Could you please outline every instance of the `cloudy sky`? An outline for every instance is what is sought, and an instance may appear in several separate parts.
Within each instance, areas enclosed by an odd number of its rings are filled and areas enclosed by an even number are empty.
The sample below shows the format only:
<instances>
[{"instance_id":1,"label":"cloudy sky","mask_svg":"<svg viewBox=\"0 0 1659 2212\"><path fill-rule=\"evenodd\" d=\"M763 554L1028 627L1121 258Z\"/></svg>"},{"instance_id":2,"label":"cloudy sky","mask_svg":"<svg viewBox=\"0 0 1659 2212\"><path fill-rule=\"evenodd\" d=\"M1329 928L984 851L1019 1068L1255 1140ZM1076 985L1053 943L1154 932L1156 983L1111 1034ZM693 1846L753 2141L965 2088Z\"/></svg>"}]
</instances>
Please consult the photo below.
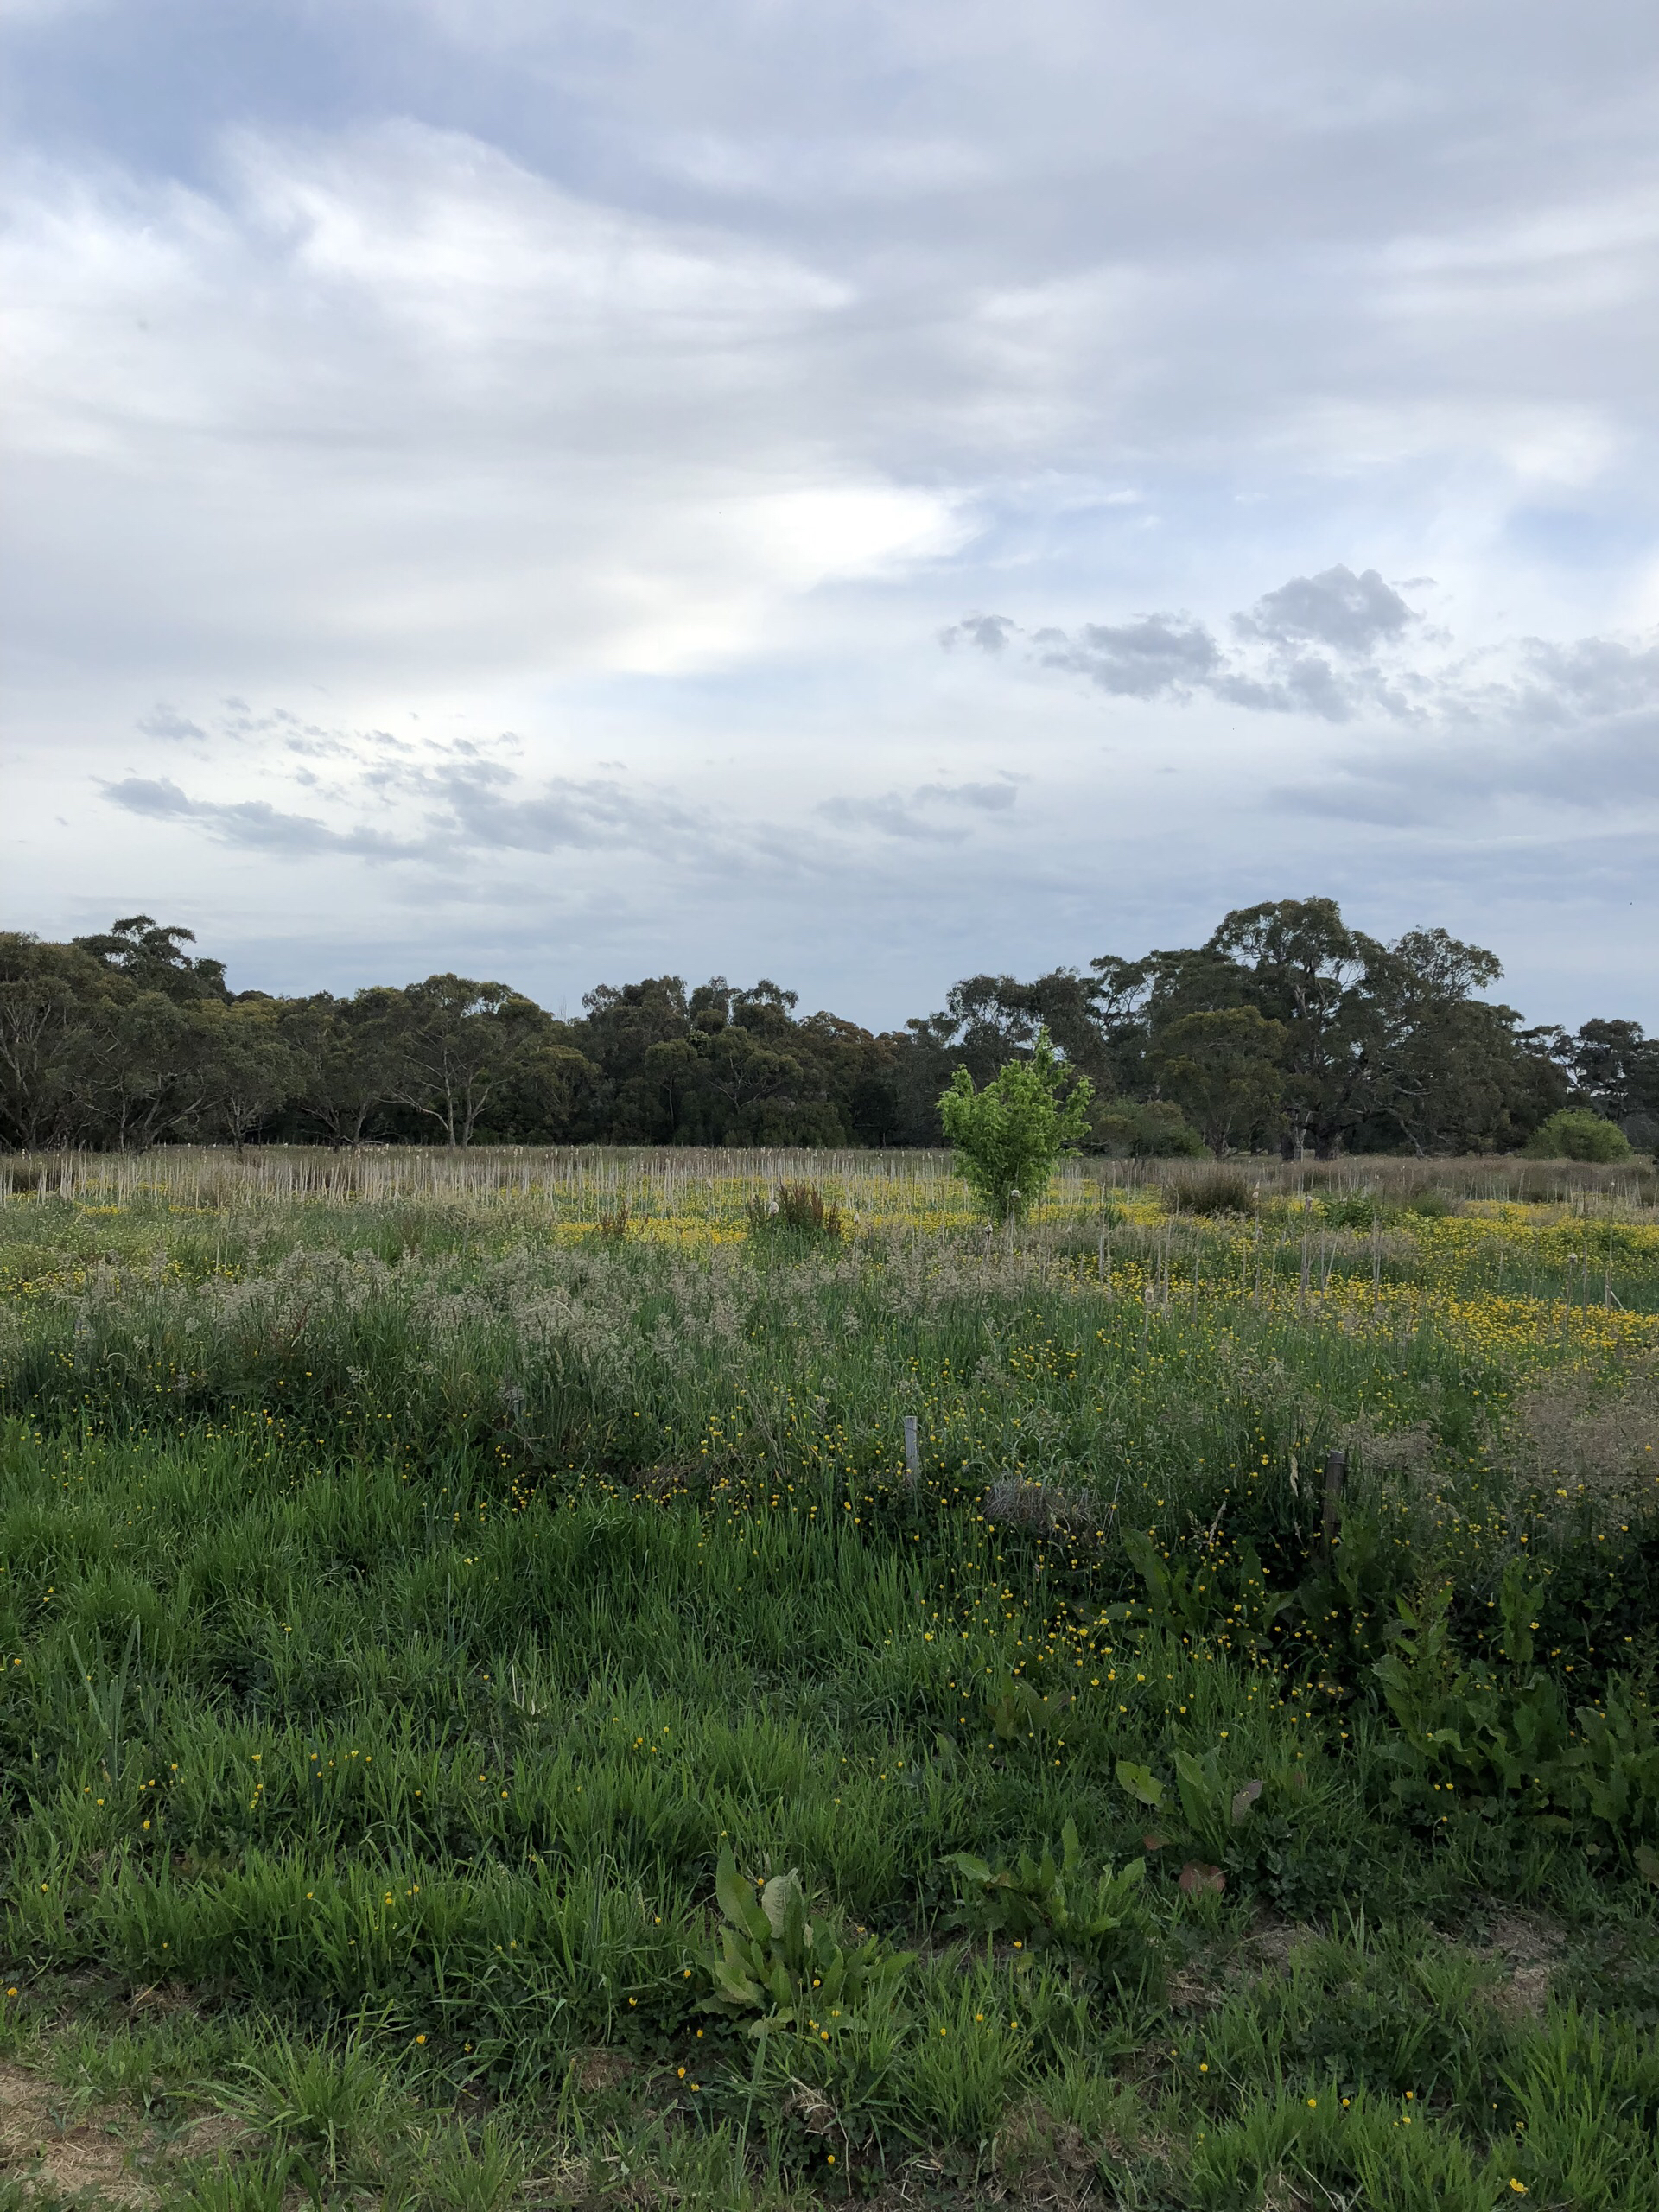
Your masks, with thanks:
<instances>
[{"instance_id":1,"label":"cloudy sky","mask_svg":"<svg viewBox=\"0 0 1659 2212\"><path fill-rule=\"evenodd\" d=\"M4 67L4 856L0 921L56 937L140 909L193 925L241 986L346 988L448 968L507 979L574 1013L584 988L651 972L770 974L818 1003L879 1023L938 1005L952 977L1192 941L1234 904L1325 892L1377 934L1438 921L1500 953L1507 996L1535 1019L1659 1014L1658 13L1638 0L0 0Z\"/></svg>"}]
</instances>

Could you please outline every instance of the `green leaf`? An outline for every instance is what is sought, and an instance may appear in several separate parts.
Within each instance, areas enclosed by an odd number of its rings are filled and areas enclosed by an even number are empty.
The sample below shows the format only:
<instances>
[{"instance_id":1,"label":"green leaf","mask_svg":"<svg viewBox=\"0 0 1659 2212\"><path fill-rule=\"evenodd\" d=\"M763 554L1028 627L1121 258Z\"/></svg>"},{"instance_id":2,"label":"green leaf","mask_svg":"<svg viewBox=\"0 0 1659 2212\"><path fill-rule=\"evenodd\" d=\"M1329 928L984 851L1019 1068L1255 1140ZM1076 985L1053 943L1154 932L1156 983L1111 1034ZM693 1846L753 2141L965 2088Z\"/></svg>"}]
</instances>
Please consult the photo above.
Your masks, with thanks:
<instances>
[{"instance_id":1,"label":"green leaf","mask_svg":"<svg viewBox=\"0 0 1659 2212\"><path fill-rule=\"evenodd\" d=\"M798 1873L792 1869L786 1873L772 1877L765 1885L760 1896L760 1907L772 1936L776 1938L785 1935L791 1900L800 1897L800 1885Z\"/></svg>"},{"instance_id":2,"label":"green leaf","mask_svg":"<svg viewBox=\"0 0 1659 2212\"><path fill-rule=\"evenodd\" d=\"M756 1909L752 1888L746 1879L739 1875L730 1844L722 1847L716 1873L716 1898L726 1918L744 1933L763 1935L767 1932L765 1923L758 1929L754 1925Z\"/></svg>"},{"instance_id":3,"label":"green leaf","mask_svg":"<svg viewBox=\"0 0 1659 2212\"><path fill-rule=\"evenodd\" d=\"M1116 1765L1116 1779L1122 1789L1147 1808L1156 1808L1162 1805L1165 1796L1164 1786L1146 1765L1119 1759Z\"/></svg>"},{"instance_id":4,"label":"green leaf","mask_svg":"<svg viewBox=\"0 0 1659 2212\"><path fill-rule=\"evenodd\" d=\"M948 1854L941 1863L954 1869L964 1881L982 1886L989 1886L995 1879L992 1869L987 1862L966 1852Z\"/></svg>"}]
</instances>

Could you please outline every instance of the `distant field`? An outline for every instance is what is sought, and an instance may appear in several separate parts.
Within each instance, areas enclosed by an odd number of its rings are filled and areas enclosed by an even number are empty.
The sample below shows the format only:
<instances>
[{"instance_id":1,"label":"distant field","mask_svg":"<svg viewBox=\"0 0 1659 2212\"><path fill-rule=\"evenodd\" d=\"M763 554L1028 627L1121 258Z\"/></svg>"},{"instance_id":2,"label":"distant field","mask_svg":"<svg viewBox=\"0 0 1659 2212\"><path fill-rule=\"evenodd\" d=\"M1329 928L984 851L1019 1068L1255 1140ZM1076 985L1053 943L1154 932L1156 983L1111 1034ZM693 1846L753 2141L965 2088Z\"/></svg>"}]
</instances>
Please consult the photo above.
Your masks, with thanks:
<instances>
[{"instance_id":1,"label":"distant field","mask_svg":"<svg viewBox=\"0 0 1659 2212\"><path fill-rule=\"evenodd\" d=\"M1509 1161L1071 1162L1017 1236L976 1224L943 1154L210 1151L0 1161L0 1727L8 1792L0 2018L0 2207L104 2191L166 2206L981 2205L1186 2207L1658 2207L1659 2050L1659 1220L1652 1172Z\"/></svg>"}]
</instances>

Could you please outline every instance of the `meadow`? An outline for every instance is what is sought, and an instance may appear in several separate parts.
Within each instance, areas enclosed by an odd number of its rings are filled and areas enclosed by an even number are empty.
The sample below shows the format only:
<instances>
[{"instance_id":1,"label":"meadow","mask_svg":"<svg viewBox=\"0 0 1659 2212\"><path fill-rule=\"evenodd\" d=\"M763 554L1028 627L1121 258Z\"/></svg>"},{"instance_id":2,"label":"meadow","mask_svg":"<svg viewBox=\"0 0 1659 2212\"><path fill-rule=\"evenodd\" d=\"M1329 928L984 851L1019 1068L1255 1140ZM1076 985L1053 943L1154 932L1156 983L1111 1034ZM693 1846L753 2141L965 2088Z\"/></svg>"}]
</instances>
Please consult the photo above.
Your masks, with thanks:
<instances>
[{"instance_id":1,"label":"meadow","mask_svg":"<svg viewBox=\"0 0 1659 2212\"><path fill-rule=\"evenodd\" d=\"M0 1858L0 2206L110 2202L195 2208L983 2205L1482 2212L1511 2202L1659 2212L1659 1194L1652 1171L1501 1161L1070 1162L1022 1230L988 1231L937 1154L197 1150L0 1162L0 1722L8 1813Z\"/></svg>"}]
</instances>

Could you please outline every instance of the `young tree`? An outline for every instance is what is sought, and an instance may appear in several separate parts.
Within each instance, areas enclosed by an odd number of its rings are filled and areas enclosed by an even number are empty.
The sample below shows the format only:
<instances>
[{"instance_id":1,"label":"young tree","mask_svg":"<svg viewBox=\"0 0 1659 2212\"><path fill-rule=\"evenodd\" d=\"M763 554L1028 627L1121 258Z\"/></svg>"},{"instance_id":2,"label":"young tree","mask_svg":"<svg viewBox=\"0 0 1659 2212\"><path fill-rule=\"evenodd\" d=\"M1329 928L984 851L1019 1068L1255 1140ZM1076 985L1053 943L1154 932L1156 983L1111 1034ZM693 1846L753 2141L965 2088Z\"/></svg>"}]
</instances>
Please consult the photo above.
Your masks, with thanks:
<instances>
[{"instance_id":1,"label":"young tree","mask_svg":"<svg viewBox=\"0 0 1659 2212\"><path fill-rule=\"evenodd\" d=\"M1085 1076L1072 1076L1055 1051L1046 1028L1040 1028L1028 1059L1008 1061L983 1089L976 1090L969 1071L961 1067L938 1103L945 1135L957 1150L956 1169L994 1220L1009 1223L1021 1218L1045 1192L1060 1154L1075 1146L1086 1130L1092 1086Z\"/></svg>"}]
</instances>

